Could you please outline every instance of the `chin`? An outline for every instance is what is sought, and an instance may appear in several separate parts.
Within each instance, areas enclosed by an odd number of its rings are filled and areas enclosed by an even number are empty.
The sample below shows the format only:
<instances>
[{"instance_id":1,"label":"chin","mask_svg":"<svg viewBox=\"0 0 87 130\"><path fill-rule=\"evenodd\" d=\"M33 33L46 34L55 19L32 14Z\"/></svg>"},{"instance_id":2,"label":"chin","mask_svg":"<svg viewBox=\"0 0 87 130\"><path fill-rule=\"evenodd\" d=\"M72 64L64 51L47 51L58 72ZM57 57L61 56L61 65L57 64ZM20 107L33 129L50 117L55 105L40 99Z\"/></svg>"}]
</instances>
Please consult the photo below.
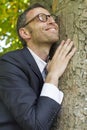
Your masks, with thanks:
<instances>
[{"instance_id":1,"label":"chin","mask_svg":"<svg viewBox=\"0 0 87 130\"><path fill-rule=\"evenodd\" d=\"M55 38L51 40L53 43L58 41L59 40L58 36L57 38Z\"/></svg>"}]
</instances>

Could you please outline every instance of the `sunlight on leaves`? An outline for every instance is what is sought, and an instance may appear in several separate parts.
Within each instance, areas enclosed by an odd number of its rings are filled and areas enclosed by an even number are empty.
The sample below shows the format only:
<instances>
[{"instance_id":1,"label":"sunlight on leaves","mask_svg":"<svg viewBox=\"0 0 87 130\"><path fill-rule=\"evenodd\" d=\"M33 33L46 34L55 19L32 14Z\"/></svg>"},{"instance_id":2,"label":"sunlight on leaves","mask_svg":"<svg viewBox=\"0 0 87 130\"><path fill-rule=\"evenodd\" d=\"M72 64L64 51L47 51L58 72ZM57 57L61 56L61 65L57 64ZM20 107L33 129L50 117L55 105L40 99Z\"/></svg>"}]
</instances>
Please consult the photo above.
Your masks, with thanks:
<instances>
[{"instance_id":1,"label":"sunlight on leaves","mask_svg":"<svg viewBox=\"0 0 87 130\"><path fill-rule=\"evenodd\" d=\"M0 50L3 50L5 52L10 50L14 50L14 49L22 47L21 43L19 42L18 37L16 33L16 22L19 14L30 5L30 1L28 0L20 0L20 2L16 0L15 1L7 0L2 0L4 1L0 1ZM7 48L7 50L4 49Z\"/></svg>"}]
</instances>

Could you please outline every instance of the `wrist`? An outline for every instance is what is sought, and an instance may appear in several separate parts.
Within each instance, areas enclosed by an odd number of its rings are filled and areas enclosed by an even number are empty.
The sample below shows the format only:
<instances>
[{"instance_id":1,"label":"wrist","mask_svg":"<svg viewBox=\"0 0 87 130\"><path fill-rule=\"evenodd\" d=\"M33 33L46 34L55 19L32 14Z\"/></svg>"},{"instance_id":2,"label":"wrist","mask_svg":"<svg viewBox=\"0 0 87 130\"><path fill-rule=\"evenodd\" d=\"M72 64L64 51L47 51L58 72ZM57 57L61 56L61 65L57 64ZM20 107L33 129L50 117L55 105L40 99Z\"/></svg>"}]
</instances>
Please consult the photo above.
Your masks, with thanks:
<instances>
[{"instance_id":1,"label":"wrist","mask_svg":"<svg viewBox=\"0 0 87 130\"><path fill-rule=\"evenodd\" d=\"M56 86L57 88L58 86L58 82L59 80L57 76L50 73L48 73L48 75L46 77L45 83L50 83Z\"/></svg>"}]
</instances>

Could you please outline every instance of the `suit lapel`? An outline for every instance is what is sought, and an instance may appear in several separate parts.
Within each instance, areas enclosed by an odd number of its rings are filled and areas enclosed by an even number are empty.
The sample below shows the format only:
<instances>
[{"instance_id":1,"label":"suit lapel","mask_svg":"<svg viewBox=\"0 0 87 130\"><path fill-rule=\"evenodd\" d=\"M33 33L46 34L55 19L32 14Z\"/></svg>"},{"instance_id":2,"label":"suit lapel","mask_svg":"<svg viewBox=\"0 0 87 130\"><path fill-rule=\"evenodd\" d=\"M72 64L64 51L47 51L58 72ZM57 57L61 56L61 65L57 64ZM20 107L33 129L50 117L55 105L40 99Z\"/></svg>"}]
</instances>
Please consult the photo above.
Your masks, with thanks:
<instances>
[{"instance_id":1,"label":"suit lapel","mask_svg":"<svg viewBox=\"0 0 87 130\"><path fill-rule=\"evenodd\" d=\"M25 58L28 64L31 68L33 72L37 75L41 82L43 82L43 79L40 71L37 65L37 64L34 59L30 52L27 48L23 48L25 49L22 49L24 58Z\"/></svg>"}]
</instances>

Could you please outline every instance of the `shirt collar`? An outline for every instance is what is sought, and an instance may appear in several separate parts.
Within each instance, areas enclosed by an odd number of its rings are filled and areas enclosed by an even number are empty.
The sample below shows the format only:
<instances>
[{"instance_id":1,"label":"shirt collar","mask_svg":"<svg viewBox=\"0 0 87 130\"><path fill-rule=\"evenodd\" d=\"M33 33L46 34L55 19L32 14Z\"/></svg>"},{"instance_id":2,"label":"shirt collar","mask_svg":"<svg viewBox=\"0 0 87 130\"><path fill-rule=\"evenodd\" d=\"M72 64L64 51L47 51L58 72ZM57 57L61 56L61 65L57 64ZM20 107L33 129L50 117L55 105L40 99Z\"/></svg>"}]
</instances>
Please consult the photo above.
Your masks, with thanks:
<instances>
[{"instance_id":1,"label":"shirt collar","mask_svg":"<svg viewBox=\"0 0 87 130\"><path fill-rule=\"evenodd\" d=\"M43 72L45 67L46 67L47 63L44 61L38 56L29 48L28 48L30 52L35 60L41 73Z\"/></svg>"}]
</instances>

